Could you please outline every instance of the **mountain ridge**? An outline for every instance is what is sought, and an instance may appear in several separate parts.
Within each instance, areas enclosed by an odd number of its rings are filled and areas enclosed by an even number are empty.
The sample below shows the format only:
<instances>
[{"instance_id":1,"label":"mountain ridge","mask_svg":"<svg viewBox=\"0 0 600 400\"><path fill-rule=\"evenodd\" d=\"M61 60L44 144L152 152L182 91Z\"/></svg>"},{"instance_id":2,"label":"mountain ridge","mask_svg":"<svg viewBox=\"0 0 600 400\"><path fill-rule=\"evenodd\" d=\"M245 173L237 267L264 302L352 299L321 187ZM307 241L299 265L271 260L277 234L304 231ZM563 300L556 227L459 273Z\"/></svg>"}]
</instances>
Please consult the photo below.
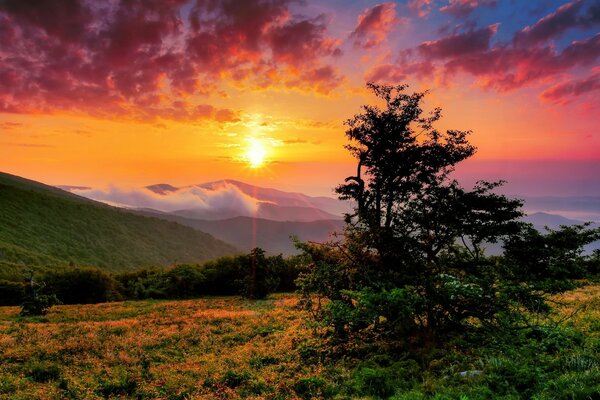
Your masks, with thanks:
<instances>
[{"instance_id":1,"label":"mountain ridge","mask_svg":"<svg viewBox=\"0 0 600 400\"><path fill-rule=\"evenodd\" d=\"M165 266L177 262L201 262L221 256L237 253L238 249L206 233L163 219L137 215L126 210L95 201L54 187L14 175L0 173L0 265L3 273L30 267L58 267L71 265L94 266L115 271L147 266Z\"/></svg>"}]
</instances>

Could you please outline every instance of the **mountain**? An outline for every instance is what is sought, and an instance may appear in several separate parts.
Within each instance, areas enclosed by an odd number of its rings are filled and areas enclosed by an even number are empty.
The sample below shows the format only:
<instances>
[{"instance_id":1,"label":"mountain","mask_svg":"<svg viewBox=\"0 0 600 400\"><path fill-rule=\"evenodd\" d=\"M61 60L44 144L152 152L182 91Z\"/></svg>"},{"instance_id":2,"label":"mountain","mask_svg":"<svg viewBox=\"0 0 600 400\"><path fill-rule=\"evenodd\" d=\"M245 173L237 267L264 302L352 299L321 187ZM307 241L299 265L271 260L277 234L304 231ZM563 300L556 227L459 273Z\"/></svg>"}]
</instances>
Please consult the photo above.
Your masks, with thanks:
<instances>
[{"instance_id":1,"label":"mountain","mask_svg":"<svg viewBox=\"0 0 600 400\"><path fill-rule=\"evenodd\" d=\"M523 217L523 221L532 224L534 228L543 233L545 233L547 227L553 230L558 230L562 226L580 225L584 223L583 221L572 219L557 215L541 212L529 213ZM501 243L489 243L484 246L486 249L486 254L491 255L501 255L503 251ZM584 252L589 253L600 248L600 240L584 247ZM589 228L594 228L598 227L598 224L594 223Z\"/></svg>"},{"instance_id":2,"label":"mountain","mask_svg":"<svg viewBox=\"0 0 600 400\"><path fill-rule=\"evenodd\" d=\"M179 189L169 184L160 183L162 184L158 184L147 186L145 188L157 194L164 195L165 195L171 192L175 192Z\"/></svg>"},{"instance_id":3,"label":"mountain","mask_svg":"<svg viewBox=\"0 0 600 400\"><path fill-rule=\"evenodd\" d=\"M560 228L560 226L568 226L582 224L585 222L577 220L568 218L558 215L542 212L536 212L527 215L523 219L527 222L533 224L536 229L541 231L545 231L545 227L556 230Z\"/></svg>"},{"instance_id":4,"label":"mountain","mask_svg":"<svg viewBox=\"0 0 600 400\"><path fill-rule=\"evenodd\" d=\"M287 207L318 210L329 215L321 215L327 219L331 217L339 218L351 209L350 204L332 197L316 196L310 196L300 193L283 191L271 188L265 188L230 179L216 181L177 188L171 185L163 183L147 186L144 188L156 194L163 195L166 199L171 194L191 188L199 188L214 192L219 191L226 187L230 186L234 187L247 196L257 201L262 205L269 204L272 206ZM231 217L243 215L237 215L228 215Z\"/></svg>"},{"instance_id":5,"label":"mountain","mask_svg":"<svg viewBox=\"0 0 600 400\"><path fill-rule=\"evenodd\" d=\"M564 217L582 221L591 221L600 222L600 197L584 196L574 196L558 197L547 196L543 197L523 197L524 202L524 209L531 214L539 212L555 215L560 215Z\"/></svg>"},{"instance_id":6,"label":"mountain","mask_svg":"<svg viewBox=\"0 0 600 400\"><path fill-rule=\"evenodd\" d=\"M306 222L296 221L274 221L265 219L248 217L237 217L220 220L203 220L184 217L172 214L160 213L155 213L148 211L137 211L142 214L154 216L179 223L208 233L221 240L228 242L245 251L249 250L255 247L260 247L272 254L284 253L284 255L297 254L298 250L294 246L290 236L297 236L300 240L322 242L329 240L333 232L341 232L345 223L341 220L322 220Z\"/></svg>"},{"instance_id":7,"label":"mountain","mask_svg":"<svg viewBox=\"0 0 600 400\"><path fill-rule=\"evenodd\" d=\"M317 208L336 215L342 215L350 209L347 203L342 202L336 198L320 196L316 197L294 192L287 192L271 188L267 188L255 186L234 180L227 179L218 181L201 184L196 186L215 190L226 184L232 185L236 187L244 193L258 200L288 207L302 207Z\"/></svg>"},{"instance_id":8,"label":"mountain","mask_svg":"<svg viewBox=\"0 0 600 400\"><path fill-rule=\"evenodd\" d=\"M253 217L277 221L285 221L308 222L322 220L342 220L342 216L332 214L320 209L311 207L293 207L281 206L269 203L259 203L257 211L252 215L250 211L233 208L215 210L199 209L178 210L171 213L173 214L188 218L211 220L216 220L233 218L241 216L248 217Z\"/></svg>"},{"instance_id":9,"label":"mountain","mask_svg":"<svg viewBox=\"0 0 600 400\"><path fill-rule=\"evenodd\" d=\"M79 196L44 184L0 172L0 270L5 274L12 267L46 266L85 265L103 267L109 270L121 270L144 266L168 265L177 262L200 262L220 256L237 252L236 248L206 233L175 223L156 218L142 216Z\"/></svg>"}]
</instances>

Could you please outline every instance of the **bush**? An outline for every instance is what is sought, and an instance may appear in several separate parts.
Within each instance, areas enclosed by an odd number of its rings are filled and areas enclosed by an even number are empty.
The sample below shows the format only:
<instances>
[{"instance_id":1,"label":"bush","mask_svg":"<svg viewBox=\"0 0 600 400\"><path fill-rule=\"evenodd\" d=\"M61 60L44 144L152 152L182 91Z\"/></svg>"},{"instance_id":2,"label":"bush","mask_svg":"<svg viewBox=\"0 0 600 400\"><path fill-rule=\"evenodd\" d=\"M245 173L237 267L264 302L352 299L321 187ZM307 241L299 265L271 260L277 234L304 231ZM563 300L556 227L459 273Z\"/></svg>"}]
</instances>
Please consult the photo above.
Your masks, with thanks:
<instances>
[{"instance_id":1,"label":"bush","mask_svg":"<svg viewBox=\"0 0 600 400\"><path fill-rule=\"evenodd\" d=\"M87 268L83 269L78 269L80 268L61 272L52 272L45 275L46 289L50 292L55 294L62 303L67 304L84 304L97 303L118 300L122 298L117 283L110 274L98 269Z\"/></svg>"},{"instance_id":2,"label":"bush","mask_svg":"<svg viewBox=\"0 0 600 400\"><path fill-rule=\"evenodd\" d=\"M170 269L165 272L166 284L166 293L168 298L185 298L198 297L206 293L207 286L207 280L201 267L190 265L179 265Z\"/></svg>"},{"instance_id":3,"label":"bush","mask_svg":"<svg viewBox=\"0 0 600 400\"><path fill-rule=\"evenodd\" d=\"M276 290L280 282L280 274L285 268L285 264L281 255L273 257L266 257L264 250L255 247L248 255L237 257L240 261L239 277L236 281L239 293L243 296L252 299L261 299L265 297Z\"/></svg>"},{"instance_id":4,"label":"bush","mask_svg":"<svg viewBox=\"0 0 600 400\"><path fill-rule=\"evenodd\" d=\"M132 272L113 274L94 268L79 268L46 272L42 278L45 283L39 289L37 306L30 296L27 297L27 306L32 311L36 307L43 307L42 300L47 302L46 308L51 306L51 298L54 294L63 304L85 304L130 299L175 299L199 297L209 295L240 295L251 298L262 298L277 290L295 290L294 282L305 264L298 257L286 260L281 255L273 256L266 256L263 250L256 248L248 254L231 257L224 257L198 265L187 264L174 266L166 270L156 269L145 269ZM27 284L0 279L0 305L13 305L22 304L26 299Z\"/></svg>"},{"instance_id":5,"label":"bush","mask_svg":"<svg viewBox=\"0 0 600 400\"><path fill-rule=\"evenodd\" d=\"M60 304L60 302L53 293L48 293L44 282L40 283L36 282L34 279L33 273L31 273L29 279L29 284L25 286L25 293L21 307L20 316L34 316L45 315L52 306L56 304Z\"/></svg>"},{"instance_id":6,"label":"bush","mask_svg":"<svg viewBox=\"0 0 600 400\"><path fill-rule=\"evenodd\" d=\"M127 299L134 299L138 300L149 299L163 299L168 298L168 283L164 272L159 270L151 270L145 269L140 271L117 274L115 278L121 291L122 296Z\"/></svg>"},{"instance_id":7,"label":"bush","mask_svg":"<svg viewBox=\"0 0 600 400\"><path fill-rule=\"evenodd\" d=\"M294 390L299 397L303 399L310 399L326 397L329 394L327 382L323 379L319 377L308 377L304 378L300 378L294 385Z\"/></svg>"}]
</instances>

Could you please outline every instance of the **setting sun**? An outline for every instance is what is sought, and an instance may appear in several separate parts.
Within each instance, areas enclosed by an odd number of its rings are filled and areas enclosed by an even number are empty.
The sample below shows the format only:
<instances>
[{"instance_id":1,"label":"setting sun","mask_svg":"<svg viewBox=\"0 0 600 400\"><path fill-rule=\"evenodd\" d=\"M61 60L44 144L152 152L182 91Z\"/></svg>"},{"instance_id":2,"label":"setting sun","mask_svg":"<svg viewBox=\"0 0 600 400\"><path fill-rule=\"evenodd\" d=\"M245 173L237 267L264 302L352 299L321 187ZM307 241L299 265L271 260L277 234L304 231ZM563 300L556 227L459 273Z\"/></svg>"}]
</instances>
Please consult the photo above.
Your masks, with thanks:
<instances>
[{"instance_id":1,"label":"setting sun","mask_svg":"<svg viewBox=\"0 0 600 400\"><path fill-rule=\"evenodd\" d=\"M251 168L256 168L261 167L264 163L267 152L264 144L262 140L255 138L250 138L248 141L248 146L245 155L246 160Z\"/></svg>"}]
</instances>

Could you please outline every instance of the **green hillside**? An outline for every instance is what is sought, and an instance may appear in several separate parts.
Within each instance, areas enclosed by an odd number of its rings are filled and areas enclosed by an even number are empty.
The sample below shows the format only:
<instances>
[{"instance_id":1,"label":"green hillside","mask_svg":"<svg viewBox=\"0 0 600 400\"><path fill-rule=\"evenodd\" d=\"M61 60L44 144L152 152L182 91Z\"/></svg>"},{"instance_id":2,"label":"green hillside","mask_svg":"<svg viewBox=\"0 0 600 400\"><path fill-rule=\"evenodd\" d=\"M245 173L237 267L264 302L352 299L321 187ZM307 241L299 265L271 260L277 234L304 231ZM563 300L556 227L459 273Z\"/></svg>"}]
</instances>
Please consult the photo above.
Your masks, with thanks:
<instances>
[{"instance_id":1,"label":"green hillside","mask_svg":"<svg viewBox=\"0 0 600 400\"><path fill-rule=\"evenodd\" d=\"M0 279L21 274L19 270L31 267L58 267L71 265L84 266L97 266L114 271L131 269L143 266L160 266L178 262L199 262L237 252L234 247L207 234L172 222L136 215L120 209L95 202L55 188L8 174L0 173Z\"/></svg>"}]
</instances>

